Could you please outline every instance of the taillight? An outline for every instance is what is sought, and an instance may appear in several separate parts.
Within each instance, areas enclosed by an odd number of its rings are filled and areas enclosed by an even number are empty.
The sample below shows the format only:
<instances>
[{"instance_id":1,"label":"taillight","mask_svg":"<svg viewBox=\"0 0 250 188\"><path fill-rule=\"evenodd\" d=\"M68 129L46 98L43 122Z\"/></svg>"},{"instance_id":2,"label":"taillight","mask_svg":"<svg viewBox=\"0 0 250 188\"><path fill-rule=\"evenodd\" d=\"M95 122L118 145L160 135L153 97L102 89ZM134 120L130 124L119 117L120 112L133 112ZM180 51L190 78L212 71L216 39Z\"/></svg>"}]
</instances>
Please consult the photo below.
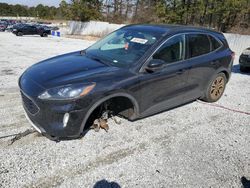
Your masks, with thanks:
<instances>
[{"instance_id":1,"label":"taillight","mask_svg":"<svg viewBox=\"0 0 250 188\"><path fill-rule=\"evenodd\" d=\"M235 58L235 52L232 51L231 56L233 61Z\"/></svg>"}]
</instances>

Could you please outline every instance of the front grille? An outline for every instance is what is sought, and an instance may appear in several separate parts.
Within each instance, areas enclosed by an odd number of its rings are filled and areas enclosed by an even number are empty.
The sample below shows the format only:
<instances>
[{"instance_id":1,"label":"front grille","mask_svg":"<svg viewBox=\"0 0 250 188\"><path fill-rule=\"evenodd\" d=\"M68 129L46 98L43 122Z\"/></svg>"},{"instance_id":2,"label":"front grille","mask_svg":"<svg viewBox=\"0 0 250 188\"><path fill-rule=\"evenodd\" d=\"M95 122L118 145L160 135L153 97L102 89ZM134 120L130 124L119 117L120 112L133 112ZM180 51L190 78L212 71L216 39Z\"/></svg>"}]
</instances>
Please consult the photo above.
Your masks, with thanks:
<instances>
[{"instance_id":1,"label":"front grille","mask_svg":"<svg viewBox=\"0 0 250 188\"><path fill-rule=\"evenodd\" d=\"M21 91L21 95L23 102L24 107L32 114L34 115L35 114L39 112L39 109L37 105L22 92Z\"/></svg>"}]
</instances>

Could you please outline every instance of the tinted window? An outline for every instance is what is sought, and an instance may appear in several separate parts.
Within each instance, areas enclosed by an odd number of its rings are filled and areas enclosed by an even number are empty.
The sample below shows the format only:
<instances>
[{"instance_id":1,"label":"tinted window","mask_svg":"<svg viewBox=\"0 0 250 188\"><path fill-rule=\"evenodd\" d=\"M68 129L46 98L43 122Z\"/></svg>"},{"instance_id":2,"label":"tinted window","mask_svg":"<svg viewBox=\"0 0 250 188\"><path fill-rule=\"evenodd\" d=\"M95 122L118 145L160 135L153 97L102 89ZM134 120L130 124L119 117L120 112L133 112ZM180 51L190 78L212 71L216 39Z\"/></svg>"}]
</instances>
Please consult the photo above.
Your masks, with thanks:
<instances>
[{"instance_id":1,"label":"tinted window","mask_svg":"<svg viewBox=\"0 0 250 188\"><path fill-rule=\"evenodd\" d=\"M210 52L210 42L207 35L201 34L189 34L188 36L189 52L190 57L194 57L202 55Z\"/></svg>"},{"instance_id":2,"label":"tinted window","mask_svg":"<svg viewBox=\"0 0 250 188\"><path fill-rule=\"evenodd\" d=\"M214 37L210 36L209 36L211 44L211 47L212 51L218 49L221 45Z\"/></svg>"},{"instance_id":3,"label":"tinted window","mask_svg":"<svg viewBox=\"0 0 250 188\"><path fill-rule=\"evenodd\" d=\"M166 41L166 43L154 54L153 59L159 59L163 60L167 63L171 63L176 62L182 60L183 60L184 54L184 43L185 39L184 35L178 35Z\"/></svg>"}]
</instances>

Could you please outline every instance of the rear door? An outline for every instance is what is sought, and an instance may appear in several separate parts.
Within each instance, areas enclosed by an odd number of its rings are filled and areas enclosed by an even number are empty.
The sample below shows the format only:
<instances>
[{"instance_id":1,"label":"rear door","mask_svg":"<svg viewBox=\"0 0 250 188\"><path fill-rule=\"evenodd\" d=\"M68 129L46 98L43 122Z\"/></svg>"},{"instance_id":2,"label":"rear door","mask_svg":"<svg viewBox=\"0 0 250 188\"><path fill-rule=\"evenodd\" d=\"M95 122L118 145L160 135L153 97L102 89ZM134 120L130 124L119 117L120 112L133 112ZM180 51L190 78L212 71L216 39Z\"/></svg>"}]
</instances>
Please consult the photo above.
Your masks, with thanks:
<instances>
[{"instance_id":1,"label":"rear door","mask_svg":"<svg viewBox=\"0 0 250 188\"><path fill-rule=\"evenodd\" d=\"M140 105L142 116L146 116L160 111L165 110L183 103L183 98L185 94L185 89L188 76L188 72L189 66L185 60L185 35L181 34L169 38L152 56L151 59L159 59L165 61L165 64L159 69L152 72L146 71L147 64L145 66L145 70L140 76L140 81L141 85L140 90L141 96Z\"/></svg>"},{"instance_id":2,"label":"rear door","mask_svg":"<svg viewBox=\"0 0 250 188\"><path fill-rule=\"evenodd\" d=\"M185 95L184 102L189 101L197 98L201 96L206 88L208 83L212 77L215 73L216 69L221 65L217 57L216 53L216 49L220 48L222 44L216 39L212 36L208 34L194 33L186 34L187 44L187 62L191 68L189 71L186 96Z\"/></svg>"}]
</instances>

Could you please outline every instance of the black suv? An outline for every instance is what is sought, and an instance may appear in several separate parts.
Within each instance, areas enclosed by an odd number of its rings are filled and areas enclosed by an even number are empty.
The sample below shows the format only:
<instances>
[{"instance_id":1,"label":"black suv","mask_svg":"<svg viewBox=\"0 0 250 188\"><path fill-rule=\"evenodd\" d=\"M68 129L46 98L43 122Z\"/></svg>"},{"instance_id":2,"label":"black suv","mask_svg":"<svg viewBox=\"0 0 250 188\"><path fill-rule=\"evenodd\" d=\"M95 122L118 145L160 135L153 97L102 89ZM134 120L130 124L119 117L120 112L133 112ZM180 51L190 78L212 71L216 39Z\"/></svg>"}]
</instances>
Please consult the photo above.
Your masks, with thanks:
<instances>
[{"instance_id":1,"label":"black suv","mask_svg":"<svg viewBox=\"0 0 250 188\"><path fill-rule=\"evenodd\" d=\"M7 22L3 21L0 21L0 31L5 31L8 26Z\"/></svg>"},{"instance_id":2,"label":"black suv","mask_svg":"<svg viewBox=\"0 0 250 188\"><path fill-rule=\"evenodd\" d=\"M249 70L250 70L250 47L246 49L245 49L241 55L240 56L239 61L240 67L240 71L245 72Z\"/></svg>"},{"instance_id":3,"label":"black suv","mask_svg":"<svg viewBox=\"0 0 250 188\"><path fill-rule=\"evenodd\" d=\"M51 34L51 30L48 29L41 26L35 25L21 24L17 24L19 25L15 25L12 30L12 33L18 36L29 35L40 35L42 37L46 37Z\"/></svg>"},{"instance_id":4,"label":"black suv","mask_svg":"<svg viewBox=\"0 0 250 188\"><path fill-rule=\"evenodd\" d=\"M215 102L222 96L227 83L230 77L234 57L234 53L230 50L227 42L222 33L206 29L181 26L159 25L130 25L122 28L110 34L88 48L83 50L62 55L45 60L28 68L19 79L19 84L23 101L23 105L29 120L36 129L51 139L74 138L78 137L97 119L102 117L106 114L122 116L130 120L141 118L199 99L209 102Z\"/></svg>"}]
</instances>

